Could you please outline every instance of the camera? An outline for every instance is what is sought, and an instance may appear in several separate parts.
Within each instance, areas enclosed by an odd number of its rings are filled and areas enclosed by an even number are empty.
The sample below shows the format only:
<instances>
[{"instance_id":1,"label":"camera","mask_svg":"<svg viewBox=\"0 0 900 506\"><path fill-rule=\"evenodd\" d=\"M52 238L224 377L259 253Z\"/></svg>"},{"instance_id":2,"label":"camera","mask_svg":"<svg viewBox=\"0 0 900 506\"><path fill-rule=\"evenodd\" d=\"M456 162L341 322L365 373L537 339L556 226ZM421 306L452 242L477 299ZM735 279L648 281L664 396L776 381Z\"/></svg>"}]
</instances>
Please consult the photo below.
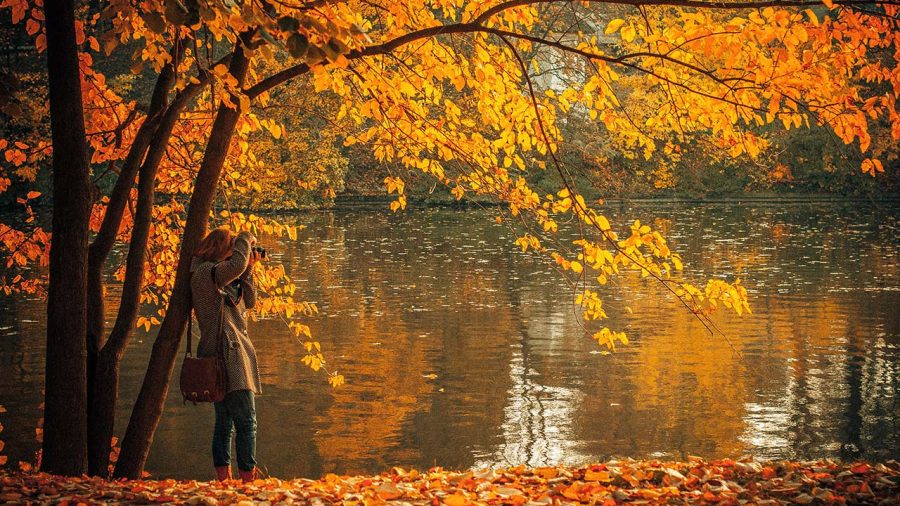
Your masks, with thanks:
<instances>
[{"instance_id":1,"label":"camera","mask_svg":"<svg viewBox=\"0 0 900 506\"><path fill-rule=\"evenodd\" d=\"M252 251L258 253L261 259L267 259L267 253L266 249L258 246L254 246Z\"/></svg>"}]
</instances>

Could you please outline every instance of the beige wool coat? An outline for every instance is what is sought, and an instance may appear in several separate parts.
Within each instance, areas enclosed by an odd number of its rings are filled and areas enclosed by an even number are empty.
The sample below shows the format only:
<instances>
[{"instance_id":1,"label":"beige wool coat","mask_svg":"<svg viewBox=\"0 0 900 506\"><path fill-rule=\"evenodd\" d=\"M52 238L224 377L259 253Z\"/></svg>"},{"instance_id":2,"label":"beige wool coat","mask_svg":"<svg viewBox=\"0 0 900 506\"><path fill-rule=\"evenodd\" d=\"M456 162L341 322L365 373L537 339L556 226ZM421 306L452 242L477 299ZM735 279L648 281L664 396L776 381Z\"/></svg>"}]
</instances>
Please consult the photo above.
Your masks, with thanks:
<instances>
[{"instance_id":1,"label":"beige wool coat","mask_svg":"<svg viewBox=\"0 0 900 506\"><path fill-rule=\"evenodd\" d=\"M257 394L261 393L261 389L256 351L247 331L246 311L254 307L256 300L256 290L252 276L252 268L248 266L252 244L257 240L248 232L241 232L236 239L232 255L229 259L216 263L194 257L191 266L191 288L194 310L201 335L196 354L201 357L215 356L216 350L216 340L222 311L222 326L225 334L224 357L228 381L227 392L239 390L250 390ZM241 282L243 294L240 302L235 306L223 301L224 294L222 288L237 279ZM215 284L210 273L215 265Z\"/></svg>"}]
</instances>

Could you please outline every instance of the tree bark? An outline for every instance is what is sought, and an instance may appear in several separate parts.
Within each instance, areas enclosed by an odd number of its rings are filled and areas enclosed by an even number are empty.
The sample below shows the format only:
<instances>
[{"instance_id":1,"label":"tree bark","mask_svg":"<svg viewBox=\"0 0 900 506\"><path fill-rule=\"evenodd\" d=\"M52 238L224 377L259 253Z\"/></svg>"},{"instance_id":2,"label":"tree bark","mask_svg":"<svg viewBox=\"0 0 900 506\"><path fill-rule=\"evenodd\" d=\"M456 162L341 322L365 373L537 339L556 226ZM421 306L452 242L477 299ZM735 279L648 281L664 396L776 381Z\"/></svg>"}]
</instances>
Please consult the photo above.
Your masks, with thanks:
<instances>
[{"instance_id":1,"label":"tree bark","mask_svg":"<svg viewBox=\"0 0 900 506\"><path fill-rule=\"evenodd\" d=\"M48 291L44 429L42 470L54 474L76 476L83 474L86 458L86 335L87 321L86 298L88 242L91 196L89 171L82 100L80 70L75 34L74 0L56 0L44 3L47 46L49 94L53 155L53 208Z\"/></svg>"},{"instance_id":2,"label":"tree bark","mask_svg":"<svg viewBox=\"0 0 900 506\"><path fill-rule=\"evenodd\" d=\"M143 471L155 431L162 414L178 348L188 318L190 306L190 264L193 251L206 232L207 222L219 180L240 112L221 104L218 110L199 171L189 205L188 214L181 246L174 287L165 316L154 344L142 387L134 406L123 440L120 454L113 477L138 479ZM239 41L229 66L229 73L243 86L249 65L249 58L243 48L243 43Z\"/></svg>"},{"instance_id":3,"label":"tree bark","mask_svg":"<svg viewBox=\"0 0 900 506\"><path fill-rule=\"evenodd\" d=\"M143 283L147 248L154 204L156 175L177 121L188 102L197 94L202 86L194 85L183 90L166 111L156 130L140 172L136 210L126 262L126 269L120 304L115 323L108 339L99 352L89 414L88 444L89 450L89 474L99 476L107 476L118 391L120 363L133 333L140 306L140 295Z\"/></svg>"}]
</instances>

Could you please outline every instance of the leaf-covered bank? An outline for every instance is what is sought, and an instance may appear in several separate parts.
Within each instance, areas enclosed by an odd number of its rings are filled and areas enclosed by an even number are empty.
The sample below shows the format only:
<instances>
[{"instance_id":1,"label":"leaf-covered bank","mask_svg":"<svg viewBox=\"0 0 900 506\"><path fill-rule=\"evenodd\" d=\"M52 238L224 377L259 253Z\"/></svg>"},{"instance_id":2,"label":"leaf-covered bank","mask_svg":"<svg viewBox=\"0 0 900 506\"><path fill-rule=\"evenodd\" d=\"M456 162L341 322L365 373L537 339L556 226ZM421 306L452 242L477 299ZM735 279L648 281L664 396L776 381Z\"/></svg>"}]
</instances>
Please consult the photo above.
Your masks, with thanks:
<instances>
[{"instance_id":1,"label":"leaf-covered bank","mask_svg":"<svg viewBox=\"0 0 900 506\"><path fill-rule=\"evenodd\" d=\"M635 461L611 461L579 468L546 467L538 468L515 467L501 470L447 471L435 467L423 473L395 468L389 472L373 476L340 476L329 474L318 480L300 479L259 479L252 483L160 480L105 481L99 478L67 478L42 474L0 474L0 503L137 504L164 503L204 504L310 504L318 506L340 502L370 504L390 502L408 504L446 504L452 506L471 504L498 504L533 505L583 503L611 505L628 502L644 504L678 503L695 504L900 504L900 463L838 463L833 461L797 462L758 462L691 458L686 462Z\"/></svg>"}]
</instances>

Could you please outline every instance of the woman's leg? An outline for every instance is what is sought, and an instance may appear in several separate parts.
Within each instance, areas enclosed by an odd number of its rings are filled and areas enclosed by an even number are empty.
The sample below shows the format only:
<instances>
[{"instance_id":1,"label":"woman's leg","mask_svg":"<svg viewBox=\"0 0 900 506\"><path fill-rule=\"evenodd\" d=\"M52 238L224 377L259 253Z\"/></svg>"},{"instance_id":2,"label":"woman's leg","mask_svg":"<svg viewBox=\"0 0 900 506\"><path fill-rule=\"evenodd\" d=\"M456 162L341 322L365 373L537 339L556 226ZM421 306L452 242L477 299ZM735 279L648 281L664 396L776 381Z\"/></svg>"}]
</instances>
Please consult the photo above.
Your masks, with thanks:
<instances>
[{"instance_id":1,"label":"woman's leg","mask_svg":"<svg viewBox=\"0 0 900 506\"><path fill-rule=\"evenodd\" d=\"M230 465L230 451L234 425L233 419L226 404L227 396L225 400L214 403L215 421L212 443L212 450L214 466L218 468L222 467L226 467Z\"/></svg>"},{"instance_id":2,"label":"woman's leg","mask_svg":"<svg viewBox=\"0 0 900 506\"><path fill-rule=\"evenodd\" d=\"M238 468L245 473L252 472L256 466L256 441L257 425L255 407L255 396L251 390L240 390L229 393L225 400L233 420L236 432L236 451Z\"/></svg>"}]
</instances>

